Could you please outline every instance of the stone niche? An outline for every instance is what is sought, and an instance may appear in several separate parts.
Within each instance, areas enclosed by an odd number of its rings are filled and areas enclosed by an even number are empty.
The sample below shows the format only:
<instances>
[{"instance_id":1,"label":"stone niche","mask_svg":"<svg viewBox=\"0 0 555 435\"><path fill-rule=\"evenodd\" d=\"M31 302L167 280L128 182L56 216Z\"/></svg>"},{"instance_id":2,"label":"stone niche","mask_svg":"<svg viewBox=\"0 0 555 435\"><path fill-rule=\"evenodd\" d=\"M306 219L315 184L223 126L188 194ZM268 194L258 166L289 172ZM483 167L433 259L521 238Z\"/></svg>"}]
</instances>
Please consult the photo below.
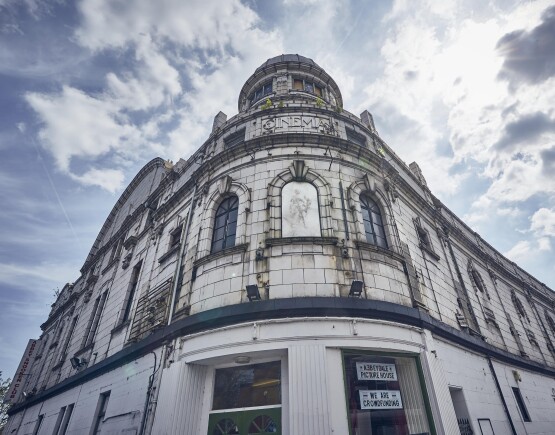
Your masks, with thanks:
<instances>
[{"instance_id":1,"label":"stone niche","mask_svg":"<svg viewBox=\"0 0 555 435\"><path fill-rule=\"evenodd\" d=\"M318 206L318 200L316 188L311 183L292 181L284 186L282 190L282 237L302 237L304 236L321 237L320 220Z\"/></svg>"}]
</instances>

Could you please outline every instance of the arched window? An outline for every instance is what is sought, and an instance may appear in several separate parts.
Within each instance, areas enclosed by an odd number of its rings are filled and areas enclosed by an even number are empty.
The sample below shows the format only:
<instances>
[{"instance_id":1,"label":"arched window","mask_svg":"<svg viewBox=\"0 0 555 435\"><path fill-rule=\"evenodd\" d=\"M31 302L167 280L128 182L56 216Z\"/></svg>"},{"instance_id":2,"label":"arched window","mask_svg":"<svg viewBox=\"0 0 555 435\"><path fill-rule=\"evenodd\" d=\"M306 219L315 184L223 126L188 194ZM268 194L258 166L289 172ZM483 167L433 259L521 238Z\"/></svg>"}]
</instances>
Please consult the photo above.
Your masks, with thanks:
<instances>
[{"instance_id":1,"label":"arched window","mask_svg":"<svg viewBox=\"0 0 555 435\"><path fill-rule=\"evenodd\" d=\"M213 235L212 240L211 252L214 253L233 246L235 245L235 240L239 201L237 196L230 196L222 201L217 210L215 218Z\"/></svg>"},{"instance_id":2,"label":"arched window","mask_svg":"<svg viewBox=\"0 0 555 435\"><path fill-rule=\"evenodd\" d=\"M385 238L384 226L380 210L376 202L367 196L361 195L360 197L361 207L366 238L368 242L381 247L386 248L388 247L386 237Z\"/></svg>"}]
</instances>

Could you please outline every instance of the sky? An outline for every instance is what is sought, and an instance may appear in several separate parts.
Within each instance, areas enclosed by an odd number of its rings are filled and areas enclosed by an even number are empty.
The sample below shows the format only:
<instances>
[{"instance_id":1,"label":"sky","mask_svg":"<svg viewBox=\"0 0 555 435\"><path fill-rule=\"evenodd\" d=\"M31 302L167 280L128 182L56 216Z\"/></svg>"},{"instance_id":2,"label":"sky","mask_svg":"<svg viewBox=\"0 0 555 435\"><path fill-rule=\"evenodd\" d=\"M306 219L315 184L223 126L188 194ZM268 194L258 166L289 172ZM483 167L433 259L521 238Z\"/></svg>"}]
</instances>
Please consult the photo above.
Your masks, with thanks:
<instances>
[{"instance_id":1,"label":"sky","mask_svg":"<svg viewBox=\"0 0 555 435\"><path fill-rule=\"evenodd\" d=\"M215 1L211 0L0 0L0 305L0 368L6 378L13 375L29 338L38 338L57 289L76 279L92 243L120 194L142 166L156 156L175 161L186 158L208 138L214 116L221 110L230 117L237 113L237 98L242 85L260 64L281 53L296 53L311 58L333 77L342 91L345 109L357 115L367 108L373 115L379 134L405 162L418 162L433 193L495 248L555 290L555 4L551 1L478 0L368 1L344 0Z\"/></svg>"}]
</instances>

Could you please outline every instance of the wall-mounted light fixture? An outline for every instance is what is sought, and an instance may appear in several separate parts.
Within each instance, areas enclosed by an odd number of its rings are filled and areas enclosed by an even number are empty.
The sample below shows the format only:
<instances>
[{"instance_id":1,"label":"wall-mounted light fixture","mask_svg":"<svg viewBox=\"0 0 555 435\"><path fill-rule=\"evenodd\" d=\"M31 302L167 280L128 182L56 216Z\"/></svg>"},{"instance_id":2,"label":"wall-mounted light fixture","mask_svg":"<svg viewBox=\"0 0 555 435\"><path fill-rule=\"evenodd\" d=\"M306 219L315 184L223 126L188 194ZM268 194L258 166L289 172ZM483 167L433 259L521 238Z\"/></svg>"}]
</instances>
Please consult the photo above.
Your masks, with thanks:
<instances>
[{"instance_id":1,"label":"wall-mounted light fixture","mask_svg":"<svg viewBox=\"0 0 555 435\"><path fill-rule=\"evenodd\" d=\"M363 282L358 280L354 280L351 285L350 291L349 292L349 296L356 297L360 297L363 289Z\"/></svg>"},{"instance_id":2,"label":"wall-mounted light fixture","mask_svg":"<svg viewBox=\"0 0 555 435\"><path fill-rule=\"evenodd\" d=\"M259 290L257 285L247 285L246 288L247 292L247 296L250 302L251 301L256 300L260 300L261 298Z\"/></svg>"},{"instance_id":3,"label":"wall-mounted light fixture","mask_svg":"<svg viewBox=\"0 0 555 435\"><path fill-rule=\"evenodd\" d=\"M252 359L248 356L242 355L235 357L234 362L237 364L248 364L251 360Z\"/></svg>"},{"instance_id":4,"label":"wall-mounted light fixture","mask_svg":"<svg viewBox=\"0 0 555 435\"><path fill-rule=\"evenodd\" d=\"M73 369L77 369L81 367L87 363L87 361L81 358L75 357L73 357L69 359Z\"/></svg>"}]
</instances>

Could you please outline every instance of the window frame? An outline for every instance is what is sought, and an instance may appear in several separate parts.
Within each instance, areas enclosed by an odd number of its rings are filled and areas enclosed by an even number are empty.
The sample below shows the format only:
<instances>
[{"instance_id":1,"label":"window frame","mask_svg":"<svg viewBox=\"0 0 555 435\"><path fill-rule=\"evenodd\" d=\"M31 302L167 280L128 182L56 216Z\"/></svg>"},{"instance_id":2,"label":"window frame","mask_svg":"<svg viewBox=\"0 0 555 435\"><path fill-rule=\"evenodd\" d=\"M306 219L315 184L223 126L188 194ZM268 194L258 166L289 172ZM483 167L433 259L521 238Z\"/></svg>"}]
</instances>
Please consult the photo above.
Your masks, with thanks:
<instances>
[{"instance_id":1,"label":"window frame","mask_svg":"<svg viewBox=\"0 0 555 435\"><path fill-rule=\"evenodd\" d=\"M223 139L224 143L224 149L227 149L235 147L239 145L245 141L246 133L246 128L244 127L228 135Z\"/></svg>"},{"instance_id":2,"label":"window frame","mask_svg":"<svg viewBox=\"0 0 555 435\"><path fill-rule=\"evenodd\" d=\"M387 239L386 226L384 222L384 214L378 202L369 195L365 193L361 193L359 197L359 202L361 210L362 220L366 242L383 249L389 249L389 244ZM375 229L376 225L380 227L383 235L379 237L383 239L383 244L378 243ZM375 224L373 221L372 213L379 215L382 224ZM377 210L377 213L372 211L370 207L367 206L369 201L374 205ZM372 232L368 232L364 221L369 221ZM365 219L365 210L366 211L369 219ZM371 235L372 240L369 239Z\"/></svg>"},{"instance_id":3,"label":"window frame","mask_svg":"<svg viewBox=\"0 0 555 435\"><path fill-rule=\"evenodd\" d=\"M522 418L523 422L532 422L530 415L528 411L523 397L521 393L520 388L516 387L511 387L512 391L513 391L513 395L517 404L517 407Z\"/></svg>"},{"instance_id":4,"label":"window frame","mask_svg":"<svg viewBox=\"0 0 555 435\"><path fill-rule=\"evenodd\" d=\"M303 78L299 77L293 77L292 89L293 91L304 92L308 93L326 101L329 99L325 98L325 92L324 92L326 88L312 78L308 79ZM295 88L295 82L302 82L302 89ZM312 91L307 88L308 86L312 86ZM316 91L317 88L319 91L319 95Z\"/></svg>"},{"instance_id":5,"label":"window frame","mask_svg":"<svg viewBox=\"0 0 555 435\"><path fill-rule=\"evenodd\" d=\"M219 203L214 216L210 249L210 254L212 254L223 251L236 245L237 233L237 225L239 214L239 197L234 194L224 197ZM230 236L230 232L231 224L233 224L233 243L229 244L228 239ZM223 216L225 216L224 223L222 226L217 226L218 219ZM223 237L216 239L219 230L223 229ZM220 212L226 203L230 204L227 210ZM235 220L230 222L230 216L235 211ZM221 247L218 248L214 245L221 240Z\"/></svg>"},{"instance_id":6,"label":"window frame","mask_svg":"<svg viewBox=\"0 0 555 435\"><path fill-rule=\"evenodd\" d=\"M95 435L99 433L99 429L101 429L101 425L106 414L111 393L111 390L100 393L97 405L93 419L93 425L91 425L91 429L89 433L91 435Z\"/></svg>"},{"instance_id":7,"label":"window frame","mask_svg":"<svg viewBox=\"0 0 555 435\"><path fill-rule=\"evenodd\" d=\"M278 428L283 434L283 429L289 421L289 394L288 390L289 382L288 361L287 354L280 353L280 355L266 355L252 359L246 366L278 362L280 363L280 404L249 407L213 410L213 405L215 389L216 371L221 369L238 367L237 363L231 360L212 366L208 374L205 379L205 387L203 413L206 417L203 423L206 427L210 428L211 417L220 416L219 418L225 418L230 414L243 414L250 415L267 411L271 414L277 411L280 417Z\"/></svg>"},{"instance_id":8,"label":"window frame","mask_svg":"<svg viewBox=\"0 0 555 435\"><path fill-rule=\"evenodd\" d=\"M348 380L346 361L346 356L361 356L374 357L397 358L404 358L414 360L418 376L420 391L422 395L424 410L430 430L430 435L437 435L437 430L431 405L431 399L428 390L428 385L425 378L421 359L419 354L408 352L400 352L390 351L392 352L364 349L343 348L341 351L341 363L343 375L343 383L345 399L348 399L349 393L347 384ZM345 400L344 406L347 415L349 415L349 409L348 400ZM349 434L354 435L352 431L351 425L348 426ZM402 397L405 395L402 392Z\"/></svg>"},{"instance_id":9,"label":"window frame","mask_svg":"<svg viewBox=\"0 0 555 435\"><path fill-rule=\"evenodd\" d=\"M96 298L94 307L90 317L86 332L84 336L83 347L84 348L94 343L94 339L99 326L104 307L108 296L108 290L106 290Z\"/></svg>"},{"instance_id":10,"label":"window frame","mask_svg":"<svg viewBox=\"0 0 555 435\"><path fill-rule=\"evenodd\" d=\"M121 325L131 320L132 307L134 300L135 296L137 293L138 285L140 280L143 262L144 261L140 260L135 265L132 270L131 278L130 279L124 301L123 308L120 321L119 320L118 325Z\"/></svg>"},{"instance_id":11,"label":"window frame","mask_svg":"<svg viewBox=\"0 0 555 435\"><path fill-rule=\"evenodd\" d=\"M348 141L362 147L367 147L367 140L365 135L351 128L345 127L346 132L346 136Z\"/></svg>"},{"instance_id":12,"label":"window frame","mask_svg":"<svg viewBox=\"0 0 555 435\"><path fill-rule=\"evenodd\" d=\"M250 100L252 105L253 104L267 96L272 94L273 92L273 81L271 80L267 82L266 82L259 86L252 92ZM269 86L269 90L267 89Z\"/></svg>"}]
</instances>

